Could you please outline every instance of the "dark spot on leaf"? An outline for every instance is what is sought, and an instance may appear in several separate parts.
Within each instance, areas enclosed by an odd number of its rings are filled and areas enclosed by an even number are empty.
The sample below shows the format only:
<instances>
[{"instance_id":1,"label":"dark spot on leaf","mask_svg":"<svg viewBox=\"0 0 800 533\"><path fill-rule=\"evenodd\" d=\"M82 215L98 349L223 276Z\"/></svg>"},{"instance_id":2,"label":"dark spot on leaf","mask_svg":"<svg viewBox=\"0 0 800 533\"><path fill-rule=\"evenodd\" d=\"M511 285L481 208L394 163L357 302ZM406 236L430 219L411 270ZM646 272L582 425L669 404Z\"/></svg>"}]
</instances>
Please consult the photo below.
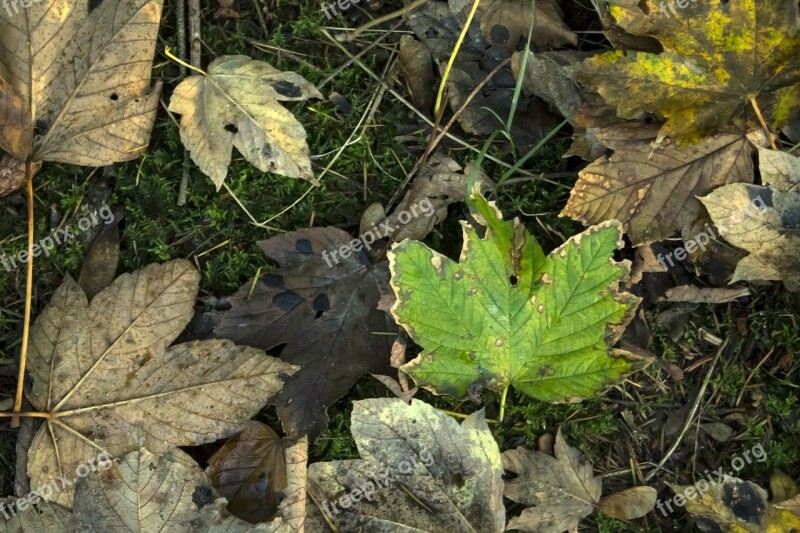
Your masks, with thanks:
<instances>
[{"instance_id":1,"label":"dark spot on leaf","mask_svg":"<svg viewBox=\"0 0 800 533\"><path fill-rule=\"evenodd\" d=\"M507 27L499 24L495 24L490 31L490 38L493 43L502 44L507 44L510 38L510 33Z\"/></svg>"},{"instance_id":2,"label":"dark spot on leaf","mask_svg":"<svg viewBox=\"0 0 800 533\"><path fill-rule=\"evenodd\" d=\"M517 276L513 275L509 276L509 281L512 286L516 286L517 285L519 280L518 280Z\"/></svg>"},{"instance_id":3,"label":"dark spot on leaf","mask_svg":"<svg viewBox=\"0 0 800 533\"><path fill-rule=\"evenodd\" d=\"M110 95L110 99L113 101L115 101L119 100L119 97L117 93L113 93Z\"/></svg>"},{"instance_id":4,"label":"dark spot on leaf","mask_svg":"<svg viewBox=\"0 0 800 533\"><path fill-rule=\"evenodd\" d=\"M758 523L759 516L764 512L765 508L762 500L759 496L749 484L741 483L736 485L730 484L723 485L722 502L733 512L736 517L749 522Z\"/></svg>"},{"instance_id":5,"label":"dark spot on leaf","mask_svg":"<svg viewBox=\"0 0 800 533\"><path fill-rule=\"evenodd\" d=\"M272 301L273 305L284 311L290 311L299 305L305 300L302 297L291 291L284 291L275 296Z\"/></svg>"},{"instance_id":6,"label":"dark spot on leaf","mask_svg":"<svg viewBox=\"0 0 800 533\"><path fill-rule=\"evenodd\" d=\"M41 119L37 119L35 123L34 128L34 136L39 136L43 134L49 129L49 124L45 121Z\"/></svg>"},{"instance_id":7,"label":"dark spot on leaf","mask_svg":"<svg viewBox=\"0 0 800 533\"><path fill-rule=\"evenodd\" d=\"M238 128L236 125L232 124L227 124L223 127L227 132L234 133L238 133Z\"/></svg>"},{"instance_id":8,"label":"dark spot on leaf","mask_svg":"<svg viewBox=\"0 0 800 533\"><path fill-rule=\"evenodd\" d=\"M90 13L99 6L101 5L102 1L103 0L90 0L88 8Z\"/></svg>"},{"instance_id":9,"label":"dark spot on leaf","mask_svg":"<svg viewBox=\"0 0 800 533\"><path fill-rule=\"evenodd\" d=\"M311 243L308 239L298 239L296 243L295 248L296 252L301 254L308 255L312 255L313 251Z\"/></svg>"},{"instance_id":10,"label":"dark spot on leaf","mask_svg":"<svg viewBox=\"0 0 800 533\"><path fill-rule=\"evenodd\" d=\"M277 93L283 96L290 98L296 98L301 96L302 92L299 87L290 82L286 80L281 80L276 82L272 83L273 88L275 89Z\"/></svg>"},{"instance_id":11,"label":"dark spot on leaf","mask_svg":"<svg viewBox=\"0 0 800 533\"><path fill-rule=\"evenodd\" d=\"M455 473L451 478L451 484L461 487L464 485L464 480L463 476L459 473Z\"/></svg>"},{"instance_id":12,"label":"dark spot on leaf","mask_svg":"<svg viewBox=\"0 0 800 533\"><path fill-rule=\"evenodd\" d=\"M260 281L268 288L277 289L281 289L285 288L284 280L283 276L275 274L265 274L261 276Z\"/></svg>"},{"instance_id":13,"label":"dark spot on leaf","mask_svg":"<svg viewBox=\"0 0 800 533\"><path fill-rule=\"evenodd\" d=\"M200 509L209 504L213 502L213 495L211 487L202 485L196 487L192 495L192 500L195 505Z\"/></svg>"},{"instance_id":14,"label":"dark spot on leaf","mask_svg":"<svg viewBox=\"0 0 800 533\"><path fill-rule=\"evenodd\" d=\"M439 32L438 32L437 28L433 27L434 26L429 26L425 31L425 37L428 39L433 39L439 36Z\"/></svg>"},{"instance_id":15,"label":"dark spot on leaf","mask_svg":"<svg viewBox=\"0 0 800 533\"><path fill-rule=\"evenodd\" d=\"M274 153L270 145L265 143L261 148L262 154L265 159L272 159L274 155ZM273 164L274 166L274 162L270 162Z\"/></svg>"},{"instance_id":16,"label":"dark spot on leaf","mask_svg":"<svg viewBox=\"0 0 800 533\"><path fill-rule=\"evenodd\" d=\"M766 207L773 207L773 192L771 188L755 189L757 188L748 188L748 194L753 205L756 208L762 209Z\"/></svg>"},{"instance_id":17,"label":"dark spot on leaf","mask_svg":"<svg viewBox=\"0 0 800 533\"><path fill-rule=\"evenodd\" d=\"M315 315L315 319L319 318L324 312L330 309L330 302L326 294L323 293L317 296L312 303L312 307L316 313Z\"/></svg>"}]
</instances>

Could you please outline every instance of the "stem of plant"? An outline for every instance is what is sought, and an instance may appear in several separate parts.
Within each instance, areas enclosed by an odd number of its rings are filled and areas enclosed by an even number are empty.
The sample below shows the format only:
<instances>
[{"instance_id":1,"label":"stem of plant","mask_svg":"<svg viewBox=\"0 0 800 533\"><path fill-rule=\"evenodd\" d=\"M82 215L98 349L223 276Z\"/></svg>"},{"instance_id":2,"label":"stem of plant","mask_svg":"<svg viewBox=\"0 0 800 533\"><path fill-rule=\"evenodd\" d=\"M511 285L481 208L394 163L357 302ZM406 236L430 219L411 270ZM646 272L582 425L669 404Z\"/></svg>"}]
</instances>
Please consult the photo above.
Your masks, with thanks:
<instances>
[{"instance_id":1,"label":"stem of plant","mask_svg":"<svg viewBox=\"0 0 800 533\"><path fill-rule=\"evenodd\" d=\"M499 423L503 424L502 423L504 419L504 414L507 396L510 387L510 383L506 383L506 384L501 395L499 412L498 419Z\"/></svg>"},{"instance_id":2,"label":"stem of plant","mask_svg":"<svg viewBox=\"0 0 800 533\"><path fill-rule=\"evenodd\" d=\"M34 198L31 163L28 159L25 164L28 202L28 256L26 282L26 293L22 344L20 354L20 361L14 409L13 413L21 413L22 400L30 327L30 321L32 301L34 228ZM11 428L18 428L20 423L19 416L13 416L10 424Z\"/></svg>"}]
</instances>

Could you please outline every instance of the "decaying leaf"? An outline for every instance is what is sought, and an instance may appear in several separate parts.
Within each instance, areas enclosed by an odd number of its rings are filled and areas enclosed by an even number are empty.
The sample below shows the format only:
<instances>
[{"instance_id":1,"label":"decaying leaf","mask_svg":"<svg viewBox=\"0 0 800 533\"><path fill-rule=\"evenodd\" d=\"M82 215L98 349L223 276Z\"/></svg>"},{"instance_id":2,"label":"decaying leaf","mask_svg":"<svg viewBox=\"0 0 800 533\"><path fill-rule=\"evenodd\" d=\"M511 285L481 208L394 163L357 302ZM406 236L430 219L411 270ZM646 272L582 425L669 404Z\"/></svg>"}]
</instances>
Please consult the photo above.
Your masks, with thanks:
<instances>
[{"instance_id":1,"label":"decaying leaf","mask_svg":"<svg viewBox=\"0 0 800 533\"><path fill-rule=\"evenodd\" d=\"M424 44L409 35L403 35L400 40L399 57L404 77L409 87L413 101L417 108L426 113L431 113L433 109L435 93L433 62L430 51L426 48Z\"/></svg>"},{"instance_id":2,"label":"decaying leaf","mask_svg":"<svg viewBox=\"0 0 800 533\"><path fill-rule=\"evenodd\" d=\"M793 0L777 0L767 3L750 0L714 0L687 3L673 13L660 8L660 0L613 0L609 10L617 25L634 34L654 37L664 46L663 53L610 51L586 60L576 79L588 87L595 87L608 103L615 105L619 116L628 119L638 119L648 112L655 112L667 119L660 132L660 138L673 137L681 144L699 141L704 136L722 129L747 106L754 97L797 84L800 80L800 35L797 24L798 4Z\"/></svg>"},{"instance_id":3,"label":"decaying leaf","mask_svg":"<svg viewBox=\"0 0 800 533\"><path fill-rule=\"evenodd\" d=\"M26 175L25 162L18 159L8 154L3 154L0 158L0 198L12 193L23 187L26 182ZM35 162L31 164L31 171L34 176L40 169L42 162Z\"/></svg>"},{"instance_id":4,"label":"decaying leaf","mask_svg":"<svg viewBox=\"0 0 800 533\"><path fill-rule=\"evenodd\" d=\"M234 146L252 164L260 170L308 180L315 184L304 127L290 112L280 105L278 101L299 101L311 98L322 98L322 94L311 84L296 73L279 71L267 63L244 56L221 56L208 65L208 75L189 76L177 86L170 99L169 110L181 115L180 130L182 142L201 171L208 175L219 189L225 180L231 160L231 151Z\"/></svg>"},{"instance_id":5,"label":"decaying leaf","mask_svg":"<svg viewBox=\"0 0 800 533\"><path fill-rule=\"evenodd\" d=\"M523 87L556 108L566 118L572 120L581 103L580 90L570 75L569 67L577 64L586 57L585 53L574 51L560 51L556 52L529 53L523 83ZM512 67L515 78L519 78L522 64L523 52L515 52L512 57Z\"/></svg>"},{"instance_id":6,"label":"decaying leaf","mask_svg":"<svg viewBox=\"0 0 800 533\"><path fill-rule=\"evenodd\" d=\"M0 500L0 504L6 512L7 517L0 516L0 533L43 533L56 532L77 533L81 531L80 524L70 511L56 504L50 504L40 499L32 506L27 506L23 511L18 509L19 500L9 498ZM14 511L13 515L10 511Z\"/></svg>"},{"instance_id":7,"label":"decaying leaf","mask_svg":"<svg viewBox=\"0 0 800 533\"><path fill-rule=\"evenodd\" d=\"M86 477L77 483L74 514L85 530L99 532L140 532L151 531L228 533L254 531L263 531L267 533L293 533L302 531L302 522L297 526L289 523L286 516L278 516L272 523L260 524L256 527L228 514L225 508L226 500L218 497L208 478L189 456L177 448L171 448L161 455L156 455L143 448L114 461L110 469ZM282 515L286 512L288 508L282 507Z\"/></svg>"},{"instance_id":8,"label":"decaying leaf","mask_svg":"<svg viewBox=\"0 0 800 533\"><path fill-rule=\"evenodd\" d=\"M506 480L504 496L511 500L528 506L519 517L512 518L508 525L510 529L540 533L561 533L565 531L577 531L580 521L597 509L613 517L624 520L640 518L652 510L656 502L656 490L651 487L641 486L619 492L601 499L602 479L593 475L591 464L580 461L580 451L567 445L559 429L555 442L554 457L548 454L519 447L502 453L504 468L518 477Z\"/></svg>"},{"instance_id":9,"label":"decaying leaf","mask_svg":"<svg viewBox=\"0 0 800 533\"><path fill-rule=\"evenodd\" d=\"M779 155L770 150L760 149L759 158L766 172L761 176L765 186L745 184L733 184L718 188L706 196L700 198L720 233L728 242L751 253L737 263L731 283L741 280L782 280L789 290L800 290L800 191L797 187L800 159L786 154Z\"/></svg>"},{"instance_id":10,"label":"decaying leaf","mask_svg":"<svg viewBox=\"0 0 800 533\"><path fill-rule=\"evenodd\" d=\"M352 402L351 431L361 459L310 464L308 475L308 491L322 511L342 531L422 531L434 533L470 531L488 533L504 531L505 513L502 502L503 485L500 451L485 421L483 411L470 415L460 425L451 417L423 402L413 399L410 406L399 399L370 399Z\"/></svg>"},{"instance_id":11,"label":"decaying leaf","mask_svg":"<svg viewBox=\"0 0 800 533\"><path fill-rule=\"evenodd\" d=\"M280 354L281 359L303 367L274 399L286 433L292 438L308 434L312 440L326 429L328 421L326 409L348 391L358 378L367 373L390 374L388 357L393 336L382 334L396 329L387 315L376 308L383 288L387 290L388 274L385 264L372 265L361 247L362 241L354 240L344 231L333 228L311 228L283 234L258 243L264 253L281 266L276 272L262 275L256 282L247 282L230 300L232 306L215 330L217 336L231 339L235 342L268 350L285 344Z\"/></svg>"},{"instance_id":12,"label":"decaying leaf","mask_svg":"<svg viewBox=\"0 0 800 533\"><path fill-rule=\"evenodd\" d=\"M0 147L20 160L51 161L92 166L99 166L135 159L147 148L159 100L160 84L150 87L152 61L154 56L162 4L161 0L108 0L95 4L87 0L40 0L20 9L19 2L10 2L11 8L0 10L0 99L4 103L0 109Z\"/></svg>"},{"instance_id":13,"label":"decaying leaf","mask_svg":"<svg viewBox=\"0 0 800 533\"><path fill-rule=\"evenodd\" d=\"M120 245L119 224L122 216L115 216L111 222L102 226L99 233L92 242L86 254L77 283L85 292L89 300L113 282L118 267L120 252Z\"/></svg>"},{"instance_id":14,"label":"decaying leaf","mask_svg":"<svg viewBox=\"0 0 800 533\"><path fill-rule=\"evenodd\" d=\"M307 458L307 438L297 440L280 438L271 428L257 421L250 421L243 431L230 439L210 458L206 473L219 494L228 500L227 509L237 517L253 523L271 521L275 515L289 488L289 481L304 477Z\"/></svg>"},{"instance_id":15,"label":"decaying leaf","mask_svg":"<svg viewBox=\"0 0 800 533\"><path fill-rule=\"evenodd\" d=\"M646 140L641 140L643 129L628 130L623 127L596 131L595 135L615 153L609 158L602 157L579 173L579 179L571 192L569 201L561 213L589 225L612 219L620 220L632 242L635 246L671 237L677 231L693 223L703 209L696 197L711 192L715 187L736 182L752 182L754 173L751 157L752 149L746 137L732 134L719 134L705 139L698 145L680 147L667 140L659 147ZM626 131L631 131L632 140L626 140Z\"/></svg>"},{"instance_id":16,"label":"decaying leaf","mask_svg":"<svg viewBox=\"0 0 800 533\"><path fill-rule=\"evenodd\" d=\"M188 260L177 260L161 265L151 265L120 277L88 303L85 294L70 277L66 278L32 328L28 366L34 381L29 399L37 410L50 414L32 442L28 458L28 470L32 486L44 485L61 474L73 475L76 467L103 452L116 458L139 448L141 443L134 433L141 432L141 442L157 454L174 445L196 445L214 441L239 431L282 387L283 381L298 369L253 348L237 346L226 340L197 341L168 347L191 320L200 276ZM71 508L74 487L68 487L53 500Z\"/></svg>"},{"instance_id":17,"label":"decaying leaf","mask_svg":"<svg viewBox=\"0 0 800 533\"><path fill-rule=\"evenodd\" d=\"M530 3L523 0L497 2L481 1L480 7L486 9L487 21L493 21L493 11L501 17L493 27L497 29L498 44L492 44L490 37L480 31L479 15L469 29L451 70L446 84L450 107L454 112L461 107L478 84L501 62L510 57L511 35L507 27L517 28L521 21L514 18L522 9L526 36L530 14ZM409 25L417 37L429 50L440 71L444 70L465 22L470 5L459 0L439 1L431 0L409 15ZM457 119L464 130L477 135L487 135L505 126L501 123L510 115L515 83L510 67L505 66L479 91ZM541 139L557 125L558 121L541 100L522 95L519 100L511 132L517 146L527 146ZM534 44L548 46L553 33L540 33L534 30ZM546 17L537 6L536 22L545 21ZM545 36L547 41L537 42L537 35ZM573 41L570 37L560 43L565 44ZM506 4L515 4L508 9L502 6ZM549 0L538 4L552 4Z\"/></svg>"},{"instance_id":18,"label":"decaying leaf","mask_svg":"<svg viewBox=\"0 0 800 533\"><path fill-rule=\"evenodd\" d=\"M562 20L563 14L557 0L538 0L535 4L535 11L530 10L532 3L527 0L482 0L478 7L477 17L482 32L491 45L500 45L506 47L510 53L518 49L518 45L528 37L532 15L534 19L534 27L532 37L533 44L539 48L555 48L567 45L578 46L578 37Z\"/></svg>"},{"instance_id":19,"label":"decaying leaf","mask_svg":"<svg viewBox=\"0 0 800 533\"><path fill-rule=\"evenodd\" d=\"M671 486L676 495L681 494L685 499L685 508L694 518L697 525L701 531L735 533L749 532L756 533L778 533L796 531L800 526L800 507L792 510L793 500L768 502L768 493L756 484L724 474L723 480L707 484L711 486L706 490L698 491L696 486Z\"/></svg>"},{"instance_id":20,"label":"decaying leaf","mask_svg":"<svg viewBox=\"0 0 800 533\"><path fill-rule=\"evenodd\" d=\"M415 178L414 185L398 204L396 209L388 217L373 224L371 230L382 238L391 235L395 243L405 239L422 240L432 231L435 225L446 219L449 206L455 203L464 202L467 197L470 180L475 180L480 184L481 192L485 193L494 188L494 184L482 168L476 168L475 162L469 162L463 169L454 159L439 152L431 155L426 165ZM393 228L390 232L387 228Z\"/></svg>"},{"instance_id":21,"label":"decaying leaf","mask_svg":"<svg viewBox=\"0 0 800 533\"><path fill-rule=\"evenodd\" d=\"M504 221L492 203L488 203L475 188L471 195L473 216L487 226L485 236L480 238L476 229L462 222L464 243L458 263L413 240L395 245L390 253L391 284L397 298L391 313L423 350L419 357L402 367L420 385L438 393L464 397L473 383L502 391L510 385L530 396L547 401L563 401L590 396L633 369L624 351L608 351L632 318L639 298L618 289L618 284L629 272L629 262L613 262L613 250L622 246L620 225L616 220L595 226L572 238L547 256L519 220Z\"/></svg>"}]
</instances>

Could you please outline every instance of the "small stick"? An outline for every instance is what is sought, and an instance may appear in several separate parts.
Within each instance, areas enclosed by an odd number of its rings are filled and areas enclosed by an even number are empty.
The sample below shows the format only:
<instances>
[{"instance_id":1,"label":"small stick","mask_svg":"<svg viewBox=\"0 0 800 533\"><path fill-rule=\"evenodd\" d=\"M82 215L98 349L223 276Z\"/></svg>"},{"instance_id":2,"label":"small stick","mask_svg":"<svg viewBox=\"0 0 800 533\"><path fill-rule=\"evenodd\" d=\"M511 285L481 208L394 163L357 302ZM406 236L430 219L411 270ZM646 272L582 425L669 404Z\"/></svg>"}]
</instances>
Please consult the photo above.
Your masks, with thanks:
<instances>
[{"instance_id":1,"label":"small stick","mask_svg":"<svg viewBox=\"0 0 800 533\"><path fill-rule=\"evenodd\" d=\"M200 11L199 0L188 0L189 10L189 24L191 44L190 49L191 61L191 65L197 69L201 69L201 56ZM188 151L184 150L182 173L178 196L177 204L181 206L185 205L187 201L188 189L191 167L191 160ZM178 28L179 32L179 56L181 60L186 61L185 30L185 23L179 22ZM182 64L181 69L181 75L186 76L186 68ZM182 11L183 0L178 0L179 10Z\"/></svg>"},{"instance_id":2,"label":"small stick","mask_svg":"<svg viewBox=\"0 0 800 533\"><path fill-rule=\"evenodd\" d=\"M778 152L778 149L773 139L773 137L766 123L759 107L755 98L755 96L749 100L752 106L766 135L772 149Z\"/></svg>"}]
</instances>

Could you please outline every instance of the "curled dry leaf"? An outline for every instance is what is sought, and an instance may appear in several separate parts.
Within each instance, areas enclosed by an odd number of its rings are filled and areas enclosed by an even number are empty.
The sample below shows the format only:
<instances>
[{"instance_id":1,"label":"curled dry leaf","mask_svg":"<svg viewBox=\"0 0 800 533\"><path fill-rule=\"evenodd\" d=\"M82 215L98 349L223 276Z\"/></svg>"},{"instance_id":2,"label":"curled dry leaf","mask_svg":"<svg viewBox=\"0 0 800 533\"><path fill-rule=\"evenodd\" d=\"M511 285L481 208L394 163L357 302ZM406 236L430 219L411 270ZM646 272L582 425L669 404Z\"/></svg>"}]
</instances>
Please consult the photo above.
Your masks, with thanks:
<instances>
[{"instance_id":1,"label":"curled dry leaf","mask_svg":"<svg viewBox=\"0 0 800 533\"><path fill-rule=\"evenodd\" d=\"M412 100L418 109L426 113L431 113L433 109L435 87L434 82L433 61L430 52L424 44L409 35L403 35L400 40L400 47L399 58L402 70L412 96Z\"/></svg>"},{"instance_id":2,"label":"curled dry leaf","mask_svg":"<svg viewBox=\"0 0 800 533\"><path fill-rule=\"evenodd\" d=\"M413 399L410 406L399 399L370 399L352 402L351 431L361 459L310 464L307 490L321 510L340 531L422 531L434 533L472 531L485 533L502 532L505 525L505 512L502 502L503 484L500 452L481 411L468 416L460 425L453 418L423 402Z\"/></svg>"},{"instance_id":3,"label":"curled dry leaf","mask_svg":"<svg viewBox=\"0 0 800 533\"><path fill-rule=\"evenodd\" d=\"M77 466L103 452L115 458L140 448L139 433L143 444L155 452L162 452L171 445L198 445L226 437L240 430L281 388L284 382L298 368L269 356L262 351L221 340L193 342L168 347L191 319L200 277L189 261L177 260L161 265L151 265L120 277L88 303L85 293L68 276L32 328L28 366L34 381L29 399L36 410L50 414L32 441L27 461L32 486L44 485L60 475L73 475ZM53 500L71 508L75 487L68 487Z\"/></svg>"},{"instance_id":4,"label":"curled dry leaf","mask_svg":"<svg viewBox=\"0 0 800 533\"><path fill-rule=\"evenodd\" d=\"M760 148L759 155L760 167L764 169L762 180L766 186L743 184L733 184L718 188L700 199L708 211L721 236L730 243L750 253L738 262L731 283L741 280L782 280L789 290L800 291L800 186L800 158Z\"/></svg>"},{"instance_id":5,"label":"curled dry leaf","mask_svg":"<svg viewBox=\"0 0 800 533\"><path fill-rule=\"evenodd\" d=\"M151 89L151 71L162 6L161 0L107 0L95 4L87 0L40 0L20 10L17 3L11 3L12 9L0 9L0 47L5 51L0 56L0 98L3 102L0 112L0 147L20 160L51 161L90 166L100 166L135 159L147 148L159 100L160 84Z\"/></svg>"},{"instance_id":6,"label":"curled dry leaf","mask_svg":"<svg viewBox=\"0 0 800 533\"><path fill-rule=\"evenodd\" d=\"M580 172L578 181L572 190L567 204L561 213L589 225L612 219L620 220L632 242L635 246L671 237L677 231L693 223L703 208L696 197L705 194L722 185L738 182L752 182L754 175L751 146L745 136L730 134L719 134L704 139L702 143L694 146L680 147L668 141L657 147L650 142L641 140L641 130L622 127L595 132L603 143L615 152L610 158L602 157ZM626 140L628 130L634 139Z\"/></svg>"},{"instance_id":7,"label":"curled dry leaf","mask_svg":"<svg viewBox=\"0 0 800 533\"><path fill-rule=\"evenodd\" d=\"M290 112L280 105L279 101L299 101L311 98L322 98L322 94L299 74L279 71L267 63L244 56L221 56L208 65L208 75L189 76L177 86L170 99L169 110L181 115L180 130L181 140L202 172L209 176L219 190L226 178L233 146L252 164L260 170L303 179L316 183L311 166L310 155L303 126Z\"/></svg>"},{"instance_id":8,"label":"curled dry leaf","mask_svg":"<svg viewBox=\"0 0 800 533\"><path fill-rule=\"evenodd\" d=\"M271 521L284 500L294 497L295 502L300 501L300 518L304 512L305 497L298 498L295 492L299 489L298 480L304 480L308 445L306 437L297 440L281 438L271 428L257 421L250 421L243 431L227 441L209 460L206 472L219 493L229 501L227 508L233 515L253 523Z\"/></svg>"},{"instance_id":9,"label":"curled dry leaf","mask_svg":"<svg viewBox=\"0 0 800 533\"><path fill-rule=\"evenodd\" d=\"M401 368L420 385L438 393L464 397L475 385L504 391L510 385L529 396L546 401L565 401L592 395L634 368L625 351L610 349L634 315L639 298L617 287L629 270L629 262L616 263L612 258L615 249L622 246L620 224L615 221L595 226L575 236L547 256L519 220L503 221L500 212L480 195L476 185L472 195L472 214L487 228L482 239L476 229L462 222L464 241L458 264L414 240L395 245L390 253L391 284L397 298L391 313L423 349L418 357Z\"/></svg>"},{"instance_id":10,"label":"curled dry leaf","mask_svg":"<svg viewBox=\"0 0 800 533\"><path fill-rule=\"evenodd\" d=\"M263 252L281 266L276 272L262 275L255 283L248 281L230 300L232 306L215 330L215 335L267 350L283 345L280 358L303 367L274 399L285 431L291 437L307 435L313 440L327 428L327 408L346 393L359 377L367 373L390 374L388 357L393 336L380 334L397 330L388 315L376 309L380 295L388 286L388 274L385 263L373 265L346 232L335 228L311 228L283 234L258 243Z\"/></svg>"},{"instance_id":11,"label":"curled dry leaf","mask_svg":"<svg viewBox=\"0 0 800 533\"><path fill-rule=\"evenodd\" d=\"M643 516L652 510L656 501L656 490L650 487L641 486L626 490L601 499L602 479L593 475L591 464L580 461L580 452L566 443L559 428L555 441L554 457L548 454L519 447L502 453L504 469L518 476L506 481L504 496L511 500L528 506L521 515L510 520L508 527L526 532L547 533L561 533L565 531L577 531L580 521L597 508L618 519L629 520Z\"/></svg>"}]
</instances>

